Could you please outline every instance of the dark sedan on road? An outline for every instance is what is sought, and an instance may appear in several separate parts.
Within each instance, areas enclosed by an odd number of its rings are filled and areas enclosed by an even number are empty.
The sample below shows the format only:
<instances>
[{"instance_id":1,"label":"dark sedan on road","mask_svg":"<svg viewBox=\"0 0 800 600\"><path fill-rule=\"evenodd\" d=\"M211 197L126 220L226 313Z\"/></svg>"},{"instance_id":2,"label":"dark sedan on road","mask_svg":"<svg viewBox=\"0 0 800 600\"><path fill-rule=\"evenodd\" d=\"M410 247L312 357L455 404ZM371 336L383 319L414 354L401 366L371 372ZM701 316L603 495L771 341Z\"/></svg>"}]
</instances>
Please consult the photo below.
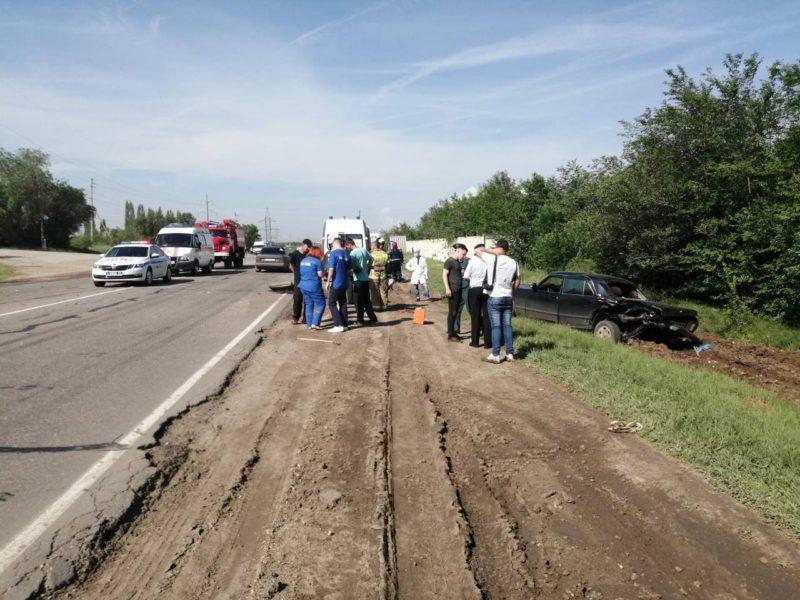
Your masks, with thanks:
<instances>
[{"instance_id":1,"label":"dark sedan on road","mask_svg":"<svg viewBox=\"0 0 800 600\"><path fill-rule=\"evenodd\" d=\"M515 308L518 315L571 326L580 329L592 331L596 336L609 339L615 342L636 337L655 337L669 341L686 340L696 344L701 342L694 333L698 326L697 311L649 301L637 288L635 284L622 278L602 275L572 272L555 272L547 275L539 284L521 285L515 293Z\"/></svg>"},{"instance_id":2,"label":"dark sedan on road","mask_svg":"<svg viewBox=\"0 0 800 600\"><path fill-rule=\"evenodd\" d=\"M255 271L276 270L284 272L289 272L289 259L285 249L281 247L266 246L261 248L255 259Z\"/></svg>"}]
</instances>

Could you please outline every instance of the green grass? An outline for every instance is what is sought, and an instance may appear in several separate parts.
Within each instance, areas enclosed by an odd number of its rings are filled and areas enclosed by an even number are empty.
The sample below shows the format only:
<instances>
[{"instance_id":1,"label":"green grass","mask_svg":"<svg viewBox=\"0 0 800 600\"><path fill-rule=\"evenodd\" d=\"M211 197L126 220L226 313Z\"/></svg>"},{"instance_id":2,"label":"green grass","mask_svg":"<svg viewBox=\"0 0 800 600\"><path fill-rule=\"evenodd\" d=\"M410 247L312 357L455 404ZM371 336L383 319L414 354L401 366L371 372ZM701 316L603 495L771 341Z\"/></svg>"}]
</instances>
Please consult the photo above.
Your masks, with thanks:
<instances>
[{"instance_id":1,"label":"green grass","mask_svg":"<svg viewBox=\"0 0 800 600\"><path fill-rule=\"evenodd\" d=\"M766 345L790 351L800 350L800 329L791 327L778 321L759 316L744 310L733 313L732 311L689 300L664 297L657 297L653 296L655 300L697 310L701 328L709 332L725 338Z\"/></svg>"},{"instance_id":2,"label":"green grass","mask_svg":"<svg viewBox=\"0 0 800 600\"><path fill-rule=\"evenodd\" d=\"M12 266L0 263L0 280L8 278L15 274L15 270Z\"/></svg>"},{"instance_id":3,"label":"green grass","mask_svg":"<svg viewBox=\"0 0 800 600\"><path fill-rule=\"evenodd\" d=\"M800 406L783 400L774 394L721 374L688 367L620 345L613 345L583 332L527 319L516 319L514 323L516 347L537 370L563 383L575 394L598 408L612 419L641 422L644 426L641 435L671 455L698 468L717 486L727 491L742 502L756 508L780 527L795 534L800 534Z\"/></svg>"}]
</instances>

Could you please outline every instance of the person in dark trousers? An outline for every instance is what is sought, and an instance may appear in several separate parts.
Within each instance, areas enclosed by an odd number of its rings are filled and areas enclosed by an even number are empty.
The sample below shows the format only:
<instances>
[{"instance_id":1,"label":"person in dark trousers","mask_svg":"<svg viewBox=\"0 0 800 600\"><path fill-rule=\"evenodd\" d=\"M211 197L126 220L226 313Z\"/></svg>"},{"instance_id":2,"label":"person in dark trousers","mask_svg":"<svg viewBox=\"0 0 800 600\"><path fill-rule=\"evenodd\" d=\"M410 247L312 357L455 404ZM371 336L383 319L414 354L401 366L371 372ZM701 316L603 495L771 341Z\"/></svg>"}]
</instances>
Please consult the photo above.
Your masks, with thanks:
<instances>
[{"instance_id":1,"label":"person in dark trousers","mask_svg":"<svg viewBox=\"0 0 800 600\"><path fill-rule=\"evenodd\" d=\"M491 348L491 325L487 311L487 303L488 295L483 288L487 278L487 267L481 257L485 249L485 244L477 244L474 250L475 256L470 259L464 274L464 279L469 283L468 302L468 307L471 320L471 347L480 347L480 335L483 334L483 348Z\"/></svg>"},{"instance_id":2,"label":"person in dark trousers","mask_svg":"<svg viewBox=\"0 0 800 600\"><path fill-rule=\"evenodd\" d=\"M348 317L347 306L347 290L352 271L352 262L349 254L343 247L345 242L340 238L335 238L332 243L332 249L328 258L328 274L327 287L329 291L328 302L334 325L330 332L339 333L346 331Z\"/></svg>"},{"instance_id":3,"label":"person in dark trousers","mask_svg":"<svg viewBox=\"0 0 800 600\"><path fill-rule=\"evenodd\" d=\"M499 353L502 341L506 348L505 360L510 362L515 360L514 353L512 324L513 302L513 294L520 284L520 274L519 267L515 260L508 256L509 242L504 239L498 239L492 251L486 250L480 258L487 264L488 284L490 288L487 308L492 330L492 352L485 360L490 363L499 364L502 360Z\"/></svg>"},{"instance_id":4,"label":"person in dark trousers","mask_svg":"<svg viewBox=\"0 0 800 600\"><path fill-rule=\"evenodd\" d=\"M396 281L402 281L402 268L404 261L404 255L401 249L399 249L397 242L391 242L391 248L388 254L389 259L388 262L388 269L389 277L393 278Z\"/></svg>"},{"instance_id":5,"label":"person in dark trousers","mask_svg":"<svg viewBox=\"0 0 800 600\"><path fill-rule=\"evenodd\" d=\"M353 281L355 289L357 323L365 325L364 317L366 313L370 323L374 323L378 321L370 297L370 281L369 274L372 261L372 257L365 247L357 247L353 239L347 238L345 242L345 248L350 254L353 270Z\"/></svg>"},{"instance_id":6,"label":"person in dark trousers","mask_svg":"<svg viewBox=\"0 0 800 600\"><path fill-rule=\"evenodd\" d=\"M300 277L300 264L303 259L307 255L309 248L313 245L310 239L306 238L302 242L298 248L289 255L289 267L292 272L294 277L293 294L292 319L292 324L300 324L304 319L304 300L302 292L299 287Z\"/></svg>"},{"instance_id":7,"label":"person in dark trousers","mask_svg":"<svg viewBox=\"0 0 800 600\"><path fill-rule=\"evenodd\" d=\"M462 278L462 284L460 292L461 294L461 301L455 319L455 331L457 335L461 336L461 317L463 312L463 308L468 305L468 297L469 285L468 281L464 280L464 276L469 260L465 252L465 254L459 262L461 268Z\"/></svg>"},{"instance_id":8,"label":"person in dark trousers","mask_svg":"<svg viewBox=\"0 0 800 600\"><path fill-rule=\"evenodd\" d=\"M460 243L453 244L453 254L444 262L443 269L443 279L446 295L448 299L448 316L447 325L448 341L461 342L456 329L456 318L461 309L462 298L461 289L463 280L461 266L460 262L467 253L467 249L465 245Z\"/></svg>"}]
</instances>

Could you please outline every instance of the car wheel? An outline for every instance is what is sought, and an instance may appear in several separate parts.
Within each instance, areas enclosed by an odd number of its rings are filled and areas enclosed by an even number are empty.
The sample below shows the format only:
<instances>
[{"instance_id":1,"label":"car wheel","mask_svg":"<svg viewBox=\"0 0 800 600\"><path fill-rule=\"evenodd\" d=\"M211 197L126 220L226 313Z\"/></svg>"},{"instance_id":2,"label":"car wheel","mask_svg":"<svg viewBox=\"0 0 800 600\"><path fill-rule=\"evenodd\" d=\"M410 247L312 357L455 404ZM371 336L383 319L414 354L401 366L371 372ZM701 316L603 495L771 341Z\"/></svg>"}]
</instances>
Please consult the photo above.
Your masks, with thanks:
<instances>
[{"instance_id":1,"label":"car wheel","mask_svg":"<svg viewBox=\"0 0 800 600\"><path fill-rule=\"evenodd\" d=\"M172 278L172 272L170 267L167 267L163 280L165 282L170 282Z\"/></svg>"},{"instance_id":2,"label":"car wheel","mask_svg":"<svg viewBox=\"0 0 800 600\"><path fill-rule=\"evenodd\" d=\"M615 343L620 342L622 337L620 328L615 322L608 320L601 320L594 326L594 335L599 338L609 340Z\"/></svg>"},{"instance_id":3,"label":"car wheel","mask_svg":"<svg viewBox=\"0 0 800 600\"><path fill-rule=\"evenodd\" d=\"M145 286L148 286L152 285L153 281L153 275L152 271L149 267L146 272L145 277L143 282Z\"/></svg>"},{"instance_id":4,"label":"car wheel","mask_svg":"<svg viewBox=\"0 0 800 600\"><path fill-rule=\"evenodd\" d=\"M228 269L232 268L232 262L230 258L228 258L224 260L224 266L227 270Z\"/></svg>"},{"instance_id":5,"label":"car wheel","mask_svg":"<svg viewBox=\"0 0 800 600\"><path fill-rule=\"evenodd\" d=\"M261 272L262 270L261 268L257 267L255 268L256 272Z\"/></svg>"},{"instance_id":6,"label":"car wheel","mask_svg":"<svg viewBox=\"0 0 800 600\"><path fill-rule=\"evenodd\" d=\"M209 262L206 266L202 267L202 272L207 274L211 272L213 264L213 260L211 261L209 261Z\"/></svg>"},{"instance_id":7,"label":"car wheel","mask_svg":"<svg viewBox=\"0 0 800 600\"><path fill-rule=\"evenodd\" d=\"M94 286L97 287L104 287L106 283L107 282L101 281L93 281Z\"/></svg>"},{"instance_id":8,"label":"car wheel","mask_svg":"<svg viewBox=\"0 0 800 600\"><path fill-rule=\"evenodd\" d=\"M189 271L189 275L192 276L196 276L198 271L198 264L195 260L192 264L191 268Z\"/></svg>"}]
</instances>

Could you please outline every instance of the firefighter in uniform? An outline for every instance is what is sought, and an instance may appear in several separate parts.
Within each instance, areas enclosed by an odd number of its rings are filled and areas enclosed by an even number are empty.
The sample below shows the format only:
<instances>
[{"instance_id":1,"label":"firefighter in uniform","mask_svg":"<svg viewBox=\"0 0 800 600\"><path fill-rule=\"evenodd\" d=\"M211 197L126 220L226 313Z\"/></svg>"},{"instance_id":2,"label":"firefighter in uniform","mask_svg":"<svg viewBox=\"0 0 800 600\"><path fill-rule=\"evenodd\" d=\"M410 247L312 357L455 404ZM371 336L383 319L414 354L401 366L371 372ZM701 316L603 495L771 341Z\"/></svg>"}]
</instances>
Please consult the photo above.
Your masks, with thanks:
<instances>
[{"instance_id":1,"label":"firefighter in uniform","mask_svg":"<svg viewBox=\"0 0 800 600\"><path fill-rule=\"evenodd\" d=\"M372 242L372 250L373 264L370 273L370 293L373 306L379 310L385 310L388 306L388 291L387 272L388 257L387 253L383 250L382 245L379 241Z\"/></svg>"}]
</instances>

